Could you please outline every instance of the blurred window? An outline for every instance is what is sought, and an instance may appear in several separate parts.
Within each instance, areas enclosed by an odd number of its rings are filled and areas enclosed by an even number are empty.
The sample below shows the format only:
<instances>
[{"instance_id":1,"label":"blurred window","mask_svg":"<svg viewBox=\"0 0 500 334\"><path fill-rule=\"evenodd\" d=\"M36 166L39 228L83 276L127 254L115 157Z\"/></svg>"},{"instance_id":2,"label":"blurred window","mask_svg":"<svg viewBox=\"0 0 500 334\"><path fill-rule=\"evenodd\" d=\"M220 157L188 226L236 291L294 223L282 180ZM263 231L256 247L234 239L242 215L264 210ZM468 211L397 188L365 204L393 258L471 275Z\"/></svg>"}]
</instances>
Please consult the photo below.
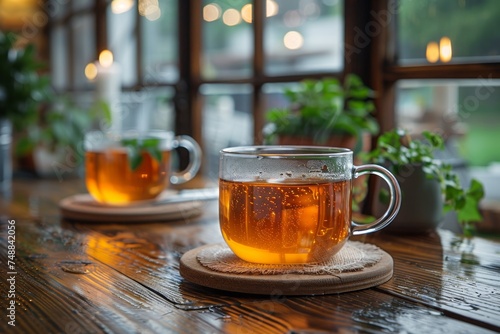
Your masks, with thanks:
<instances>
[{"instance_id":1,"label":"blurred window","mask_svg":"<svg viewBox=\"0 0 500 334\"><path fill-rule=\"evenodd\" d=\"M135 12L136 7L135 2L129 10L123 12L113 13L113 7L109 7L107 12L108 28L108 49L113 52L114 60L121 66L121 81L123 86L133 86L138 82L136 65L137 61L137 38L135 34L137 24Z\"/></svg>"},{"instance_id":2,"label":"blurred window","mask_svg":"<svg viewBox=\"0 0 500 334\"><path fill-rule=\"evenodd\" d=\"M204 79L218 79L242 77L248 78L252 76L252 66L254 50L253 47L253 33L252 29L253 20L252 4L246 0L236 0L232 1L220 0L204 0L202 12L202 38L201 73Z\"/></svg>"},{"instance_id":3,"label":"blurred window","mask_svg":"<svg viewBox=\"0 0 500 334\"><path fill-rule=\"evenodd\" d=\"M478 1L458 0L421 0L417 1L411 0L401 0L398 12L398 56L401 64L412 64L425 62L430 63L459 63L500 61L500 35L497 28L500 17L500 6L498 0L482 0Z\"/></svg>"},{"instance_id":4,"label":"blurred window","mask_svg":"<svg viewBox=\"0 0 500 334\"><path fill-rule=\"evenodd\" d=\"M233 146L248 145L253 144L253 117L251 108L252 90L251 85L239 85L207 84L202 86L200 90L203 102L203 116L202 125L203 141L205 145L204 163L206 167L206 175L211 179L216 180L218 176L219 152L222 148Z\"/></svg>"},{"instance_id":5,"label":"blurred window","mask_svg":"<svg viewBox=\"0 0 500 334\"><path fill-rule=\"evenodd\" d=\"M140 64L142 75L142 81L146 84L174 83L179 80L178 51L178 45L181 41L178 40L178 1L174 0L139 0L137 9L140 17L140 28L141 34L139 38L142 44L141 51L142 63Z\"/></svg>"},{"instance_id":6,"label":"blurred window","mask_svg":"<svg viewBox=\"0 0 500 334\"><path fill-rule=\"evenodd\" d=\"M341 71L343 67L344 53L344 28L343 5L342 1L287 0L267 0L266 5L266 15L264 35L265 65L266 72L271 75L293 73L300 73L334 71Z\"/></svg>"},{"instance_id":7,"label":"blurred window","mask_svg":"<svg viewBox=\"0 0 500 334\"><path fill-rule=\"evenodd\" d=\"M500 199L500 193L497 186L500 175L500 152L496 146L500 139L500 80L498 76L500 56L500 36L497 32L497 24L500 20L500 7L497 0L470 1L466 0L423 0L419 1L399 0L397 10L395 61L388 66L386 78L396 83L395 125L404 128L417 135L426 130L442 133L446 141L446 150L441 154L441 158L452 161L457 169L462 169L461 179L468 185L468 179L475 177L482 181L486 192L486 198Z\"/></svg>"},{"instance_id":8,"label":"blurred window","mask_svg":"<svg viewBox=\"0 0 500 334\"><path fill-rule=\"evenodd\" d=\"M72 71L73 79L73 87L76 89L84 89L88 84L88 79L86 78L84 70L87 64L95 59L96 50L94 37L95 33L94 14L87 14L73 17L71 21L71 32L70 34L72 42L72 52L71 52L73 63Z\"/></svg>"}]
</instances>

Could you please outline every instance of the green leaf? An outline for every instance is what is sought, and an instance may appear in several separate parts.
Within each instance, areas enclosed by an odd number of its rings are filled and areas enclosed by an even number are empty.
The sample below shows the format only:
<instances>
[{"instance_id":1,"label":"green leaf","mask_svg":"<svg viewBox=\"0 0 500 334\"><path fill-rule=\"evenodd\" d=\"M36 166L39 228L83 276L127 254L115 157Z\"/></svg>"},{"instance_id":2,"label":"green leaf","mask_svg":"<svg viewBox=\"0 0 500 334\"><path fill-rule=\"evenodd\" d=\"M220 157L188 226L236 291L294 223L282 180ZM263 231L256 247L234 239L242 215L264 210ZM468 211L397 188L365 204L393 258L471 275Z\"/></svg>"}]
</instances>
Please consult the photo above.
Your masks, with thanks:
<instances>
[{"instance_id":1,"label":"green leaf","mask_svg":"<svg viewBox=\"0 0 500 334\"><path fill-rule=\"evenodd\" d=\"M388 164L389 162L392 170L396 173L403 169L405 165L410 164L420 165L427 178L433 178L439 181L441 190L444 197L443 210L446 212L451 211L455 211L465 234L471 233L474 229L473 222L481 221L481 215L479 209L479 202L484 196L484 190L482 184L478 181L473 179L468 190L463 187L458 176L453 170L451 165L443 163L433 157L435 150L444 149L444 140L439 134L428 132L422 132L423 140L412 140L405 131L398 129L394 129L379 136L376 147L370 152L366 156L369 162Z\"/></svg>"},{"instance_id":2,"label":"green leaf","mask_svg":"<svg viewBox=\"0 0 500 334\"><path fill-rule=\"evenodd\" d=\"M482 183L475 179L472 179L471 182L468 192L467 191L468 196L478 201L482 198L484 197L484 189Z\"/></svg>"},{"instance_id":3,"label":"green leaf","mask_svg":"<svg viewBox=\"0 0 500 334\"><path fill-rule=\"evenodd\" d=\"M372 90L365 86L360 78L354 75L347 75L342 85L337 78L324 78L320 80L303 80L298 87L284 89L284 94L291 104L286 108L272 109L267 112L266 117L268 123L265 127L265 135L267 139L282 135L292 135L315 138L319 141L323 141L330 136L336 134L350 134L360 138L363 132L378 133L379 129L376 119L370 116L375 109L375 105L371 99L373 97Z\"/></svg>"},{"instance_id":4,"label":"green leaf","mask_svg":"<svg viewBox=\"0 0 500 334\"><path fill-rule=\"evenodd\" d=\"M133 147L128 147L128 157L131 171L135 171L141 164L143 159L142 156L140 149L137 147L135 147L131 146Z\"/></svg>"},{"instance_id":5,"label":"green leaf","mask_svg":"<svg viewBox=\"0 0 500 334\"><path fill-rule=\"evenodd\" d=\"M161 163L162 157L162 153L160 145L160 138L155 138L149 137L147 138L130 138L122 139L121 142L122 145L127 148L128 153L129 165L132 171L136 170L141 164L143 160L142 154L145 152L147 153L154 159L159 163Z\"/></svg>"},{"instance_id":6,"label":"green leaf","mask_svg":"<svg viewBox=\"0 0 500 334\"><path fill-rule=\"evenodd\" d=\"M146 147L145 149L151 156L154 159L159 163L161 163L162 157L162 151L155 147Z\"/></svg>"},{"instance_id":7,"label":"green leaf","mask_svg":"<svg viewBox=\"0 0 500 334\"><path fill-rule=\"evenodd\" d=\"M476 200L472 198L468 197L465 200L464 206L457 213L457 217L460 222L477 222L481 221L482 217L479 211L478 204Z\"/></svg>"},{"instance_id":8,"label":"green leaf","mask_svg":"<svg viewBox=\"0 0 500 334\"><path fill-rule=\"evenodd\" d=\"M27 154L33 150L34 146L34 142L30 140L31 139L24 137L26 138L20 138L17 142L15 149L15 154L19 156L23 156Z\"/></svg>"}]
</instances>

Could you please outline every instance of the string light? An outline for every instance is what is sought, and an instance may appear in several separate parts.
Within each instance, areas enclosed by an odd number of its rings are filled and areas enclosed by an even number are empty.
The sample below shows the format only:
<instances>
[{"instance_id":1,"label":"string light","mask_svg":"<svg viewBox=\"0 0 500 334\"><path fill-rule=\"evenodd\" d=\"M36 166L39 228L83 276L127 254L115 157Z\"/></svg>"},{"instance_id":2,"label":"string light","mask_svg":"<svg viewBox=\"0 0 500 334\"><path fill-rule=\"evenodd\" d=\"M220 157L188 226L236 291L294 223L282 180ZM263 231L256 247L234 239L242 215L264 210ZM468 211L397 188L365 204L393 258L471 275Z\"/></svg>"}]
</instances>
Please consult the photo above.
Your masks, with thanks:
<instances>
[{"instance_id":1,"label":"string light","mask_svg":"<svg viewBox=\"0 0 500 334\"><path fill-rule=\"evenodd\" d=\"M253 19L253 8L252 4L247 4L243 6L241 10L241 16L244 21L248 23L252 23Z\"/></svg>"},{"instance_id":2,"label":"string light","mask_svg":"<svg viewBox=\"0 0 500 334\"><path fill-rule=\"evenodd\" d=\"M155 21L161 17L161 10L159 6L158 0L139 0L138 5L138 10L140 15L151 21Z\"/></svg>"},{"instance_id":3,"label":"string light","mask_svg":"<svg viewBox=\"0 0 500 334\"><path fill-rule=\"evenodd\" d=\"M235 9L231 8L225 11L222 17L223 23L229 26L234 26L240 23L241 21L241 19L240 12Z\"/></svg>"},{"instance_id":4,"label":"string light","mask_svg":"<svg viewBox=\"0 0 500 334\"><path fill-rule=\"evenodd\" d=\"M211 22L216 20L220 18L221 14L221 9L219 5L214 3L212 3L204 6L203 11L203 19L208 22Z\"/></svg>"},{"instance_id":5,"label":"string light","mask_svg":"<svg viewBox=\"0 0 500 334\"><path fill-rule=\"evenodd\" d=\"M300 49L303 45L304 39L302 35L299 32L295 31L288 31L290 32L286 33L283 40L285 47L291 50L295 50Z\"/></svg>"},{"instance_id":6,"label":"string light","mask_svg":"<svg viewBox=\"0 0 500 334\"><path fill-rule=\"evenodd\" d=\"M134 0L113 0L111 3L111 7L112 13L116 14L120 14L124 13L128 11L132 8L134 4Z\"/></svg>"},{"instance_id":7,"label":"string light","mask_svg":"<svg viewBox=\"0 0 500 334\"><path fill-rule=\"evenodd\" d=\"M276 1L272 0L267 0L266 3L266 15L267 17L271 17L277 15L279 11L279 6Z\"/></svg>"}]
</instances>

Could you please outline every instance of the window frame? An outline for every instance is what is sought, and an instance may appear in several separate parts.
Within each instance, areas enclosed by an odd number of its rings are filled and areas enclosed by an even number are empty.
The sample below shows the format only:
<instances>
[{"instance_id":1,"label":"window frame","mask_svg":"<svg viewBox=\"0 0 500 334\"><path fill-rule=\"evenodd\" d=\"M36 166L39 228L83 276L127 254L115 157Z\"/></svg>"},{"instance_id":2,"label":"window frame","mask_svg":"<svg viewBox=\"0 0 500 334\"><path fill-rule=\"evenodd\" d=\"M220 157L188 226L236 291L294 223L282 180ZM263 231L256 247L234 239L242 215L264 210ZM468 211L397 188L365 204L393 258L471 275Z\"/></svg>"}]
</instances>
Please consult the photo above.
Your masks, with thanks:
<instances>
[{"instance_id":1,"label":"window frame","mask_svg":"<svg viewBox=\"0 0 500 334\"><path fill-rule=\"evenodd\" d=\"M343 70L334 72L319 72L272 76L265 74L264 67L265 60L263 47L265 0L253 0L253 12L254 56L252 61L253 73L252 77L243 79L224 79L210 80L204 79L201 73L200 62L202 42L201 38L202 20L202 0L178 0L179 64L179 82L155 84L160 87L173 87L175 91L174 103L175 109L175 131L180 134L189 134L201 143L202 138L201 129L203 101L199 91L202 84L249 84L254 88L252 97L254 126L253 132L255 145L263 142L262 131L265 121L263 85L267 83L283 83L296 82L306 78L312 79L331 76L341 79L348 73L358 74L377 94L375 102L377 111L375 115L381 126L381 132L395 127L395 91L397 82L404 79L451 79L500 78L500 62L464 64L435 64L401 65L397 63L396 45L398 0L344 0L344 43L346 59ZM94 5L89 8L75 11L71 9L61 18L54 22L50 20L46 31L49 36L54 25L68 25L74 17L91 12L95 18L96 60L100 51L107 48L107 8L110 4L110 0L94 0ZM383 12L392 15L390 23L381 25L383 29L370 36L368 43L353 52L352 47L358 42L356 33L374 23L374 14ZM137 63L136 68L138 83L132 87L123 87L124 91L135 91L153 86L142 82L142 67L141 18L137 12L137 22L134 32L137 38ZM74 79L72 75L75 64L72 55L73 43L68 33L68 91L74 91Z\"/></svg>"},{"instance_id":2,"label":"window frame","mask_svg":"<svg viewBox=\"0 0 500 334\"><path fill-rule=\"evenodd\" d=\"M435 64L402 65L397 63L397 9L399 5L399 0L385 0L383 1L374 1L372 10L378 13L394 11L394 16L382 34L374 39L374 50L371 58L372 78L371 84L377 93L378 97L376 103L378 112L377 117L381 125L381 132L389 130L395 127L395 113L396 85L400 80L415 79L478 79L482 78L495 79L500 78L500 61L483 63ZM376 71L379 66L381 71Z\"/></svg>"}]
</instances>

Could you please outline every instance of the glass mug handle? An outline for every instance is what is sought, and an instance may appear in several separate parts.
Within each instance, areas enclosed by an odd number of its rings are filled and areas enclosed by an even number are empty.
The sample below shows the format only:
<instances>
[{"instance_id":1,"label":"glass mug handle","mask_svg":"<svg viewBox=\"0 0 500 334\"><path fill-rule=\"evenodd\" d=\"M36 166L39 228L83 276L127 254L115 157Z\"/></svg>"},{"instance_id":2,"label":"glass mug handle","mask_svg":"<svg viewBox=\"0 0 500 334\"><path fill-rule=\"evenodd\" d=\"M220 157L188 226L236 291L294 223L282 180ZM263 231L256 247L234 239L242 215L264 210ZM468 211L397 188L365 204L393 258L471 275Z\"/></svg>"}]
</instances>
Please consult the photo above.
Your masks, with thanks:
<instances>
[{"instance_id":1,"label":"glass mug handle","mask_svg":"<svg viewBox=\"0 0 500 334\"><path fill-rule=\"evenodd\" d=\"M373 222L369 224L358 224L351 220L352 231L352 235L358 235L370 233L378 231L382 229L392 222L392 220L396 217L401 205L401 191L397 180L393 174L385 168L381 166L373 164L366 164L368 165L357 166L353 166L353 178L356 178L362 175L369 174L373 174L382 178L388 184L390 195L390 202L388 207L384 214Z\"/></svg>"},{"instance_id":2,"label":"glass mug handle","mask_svg":"<svg viewBox=\"0 0 500 334\"><path fill-rule=\"evenodd\" d=\"M202 154L201 149L199 145L192 137L185 135L180 135L175 137L173 143L172 148L174 149L179 147L183 147L188 151L189 155L189 162L185 169L181 171L173 172L172 173L169 181L173 184L179 184L184 183L194 178L200 167Z\"/></svg>"}]
</instances>

